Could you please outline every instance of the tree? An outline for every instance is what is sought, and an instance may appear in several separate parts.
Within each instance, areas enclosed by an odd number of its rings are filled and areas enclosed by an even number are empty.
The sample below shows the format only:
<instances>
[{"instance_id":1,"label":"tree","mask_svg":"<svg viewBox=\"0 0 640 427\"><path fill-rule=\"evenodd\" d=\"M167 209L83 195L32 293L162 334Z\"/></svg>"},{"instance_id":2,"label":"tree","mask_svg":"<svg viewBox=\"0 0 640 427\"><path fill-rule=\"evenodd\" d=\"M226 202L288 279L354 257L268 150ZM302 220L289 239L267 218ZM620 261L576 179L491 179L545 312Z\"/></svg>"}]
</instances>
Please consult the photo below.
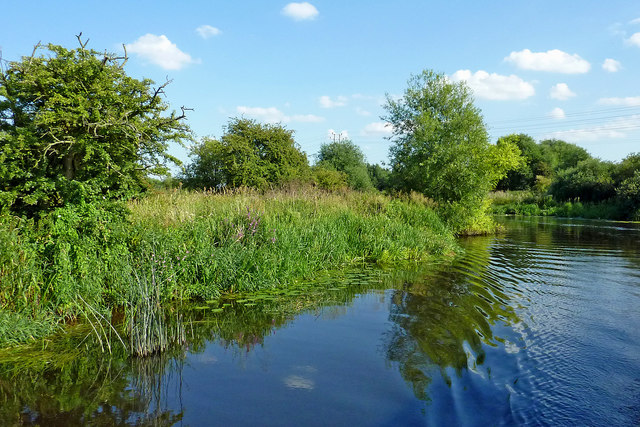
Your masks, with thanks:
<instances>
[{"instance_id":1,"label":"tree","mask_svg":"<svg viewBox=\"0 0 640 427\"><path fill-rule=\"evenodd\" d=\"M326 144L322 144L317 159L317 165L328 169L332 169L346 174L347 178L347 183L350 188L357 190L370 190L374 188L368 173L365 157L360 148L350 140L344 140L339 142L334 142Z\"/></svg>"},{"instance_id":2,"label":"tree","mask_svg":"<svg viewBox=\"0 0 640 427\"><path fill-rule=\"evenodd\" d=\"M491 148L480 111L473 103L473 98L467 86L462 82L456 83L447 79L445 75L426 70L420 74L412 77L402 99L396 100L387 95L385 120L393 125L393 145L390 151L391 163L394 180L400 189L418 191L438 202L447 220L458 232L472 225L473 218L484 215L484 201L488 192L507 171L496 169L519 162L517 159L500 158L519 154L509 146Z\"/></svg>"},{"instance_id":3,"label":"tree","mask_svg":"<svg viewBox=\"0 0 640 427\"><path fill-rule=\"evenodd\" d=\"M621 203L624 211L628 219L636 221L640 221L640 169L636 169L633 175L627 178L620 183L616 189L616 195Z\"/></svg>"},{"instance_id":4,"label":"tree","mask_svg":"<svg viewBox=\"0 0 640 427\"><path fill-rule=\"evenodd\" d=\"M306 154L302 152L293 138L293 132L280 125L260 124L253 120L241 118L233 118L226 127L224 135L219 139L205 138L193 148L191 154L194 160L186 169L185 178L188 185L210 187L222 186L235 187L244 186L265 189L272 185L280 185L297 180L308 180L310 173Z\"/></svg>"},{"instance_id":5,"label":"tree","mask_svg":"<svg viewBox=\"0 0 640 427\"><path fill-rule=\"evenodd\" d=\"M33 215L71 202L119 198L132 195L141 189L146 174L162 175L167 172L167 163L180 163L167 152L169 141L179 142L190 135L188 127L183 123L184 113L164 115L169 106L161 99L168 82L154 88L151 79L138 80L127 76L123 68L127 58L88 49L78 35L79 48L71 50L56 45L36 46L32 55L10 63L0 73L0 205L9 206L13 211Z\"/></svg>"},{"instance_id":6,"label":"tree","mask_svg":"<svg viewBox=\"0 0 640 427\"><path fill-rule=\"evenodd\" d=\"M548 159L546 159L541 146L537 144L533 138L525 134L512 134L498 139L498 144L508 141L518 147L523 158L523 162L516 169L509 171L504 179L497 184L497 188L503 190L522 190L534 188L539 181L538 177L544 178L553 174Z\"/></svg>"},{"instance_id":7,"label":"tree","mask_svg":"<svg viewBox=\"0 0 640 427\"><path fill-rule=\"evenodd\" d=\"M631 153L618 164L614 169L613 173L616 183L620 183L630 178L633 178L636 172L640 172L640 153Z\"/></svg>"},{"instance_id":8,"label":"tree","mask_svg":"<svg viewBox=\"0 0 640 427\"><path fill-rule=\"evenodd\" d=\"M391 173L390 170L385 168L378 164L367 164L367 168L369 175L371 181L374 187L380 191L384 191L390 189L390 177Z\"/></svg>"},{"instance_id":9,"label":"tree","mask_svg":"<svg viewBox=\"0 0 640 427\"><path fill-rule=\"evenodd\" d=\"M561 140L553 139L541 141L540 145L544 156L547 158L554 173L558 173L563 170L570 168L576 167L580 161L591 159L591 157L585 149L576 145Z\"/></svg>"},{"instance_id":10,"label":"tree","mask_svg":"<svg viewBox=\"0 0 640 427\"><path fill-rule=\"evenodd\" d=\"M590 158L581 161L575 166L561 171L551 185L550 191L555 199L563 201L575 199L591 202L598 202L612 198L615 194L614 182L611 176L613 164L597 159Z\"/></svg>"}]
</instances>

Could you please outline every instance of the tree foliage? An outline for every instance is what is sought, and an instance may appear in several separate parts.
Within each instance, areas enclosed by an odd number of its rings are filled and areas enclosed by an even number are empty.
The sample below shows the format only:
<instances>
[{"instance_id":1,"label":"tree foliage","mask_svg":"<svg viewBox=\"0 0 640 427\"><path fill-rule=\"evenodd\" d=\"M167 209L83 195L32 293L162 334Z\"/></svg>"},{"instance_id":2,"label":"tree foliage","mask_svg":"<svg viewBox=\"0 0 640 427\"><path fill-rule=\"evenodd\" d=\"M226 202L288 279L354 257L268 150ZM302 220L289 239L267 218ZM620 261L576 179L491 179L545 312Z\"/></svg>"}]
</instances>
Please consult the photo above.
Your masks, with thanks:
<instances>
[{"instance_id":1,"label":"tree foliage","mask_svg":"<svg viewBox=\"0 0 640 427\"><path fill-rule=\"evenodd\" d=\"M611 173L614 166L610 163L601 161L601 160L590 158L579 162L575 167L571 167L560 172L557 177L553 182L549 190L555 199L562 201L577 199L583 201L592 202L606 200L612 198L615 194L614 182Z\"/></svg>"},{"instance_id":2,"label":"tree foliage","mask_svg":"<svg viewBox=\"0 0 640 427\"><path fill-rule=\"evenodd\" d=\"M334 142L322 145L318 154L317 160L317 165L328 169L332 169L344 173L347 178L347 183L350 188L357 190L370 190L374 188L368 172L364 154L356 144L349 140L344 140L339 142Z\"/></svg>"},{"instance_id":3,"label":"tree foliage","mask_svg":"<svg viewBox=\"0 0 640 427\"><path fill-rule=\"evenodd\" d=\"M549 160L543 151L542 147L531 137L525 134L512 134L498 138L498 144L509 142L517 146L520 151L523 158L522 162L517 168L512 170L507 173L506 177L497 184L497 188L501 190L524 190L534 188L539 181L538 177L550 177L553 173Z\"/></svg>"},{"instance_id":4,"label":"tree foliage","mask_svg":"<svg viewBox=\"0 0 640 427\"><path fill-rule=\"evenodd\" d=\"M592 158L585 149L574 144L555 139L540 141L540 146L550 166L555 173L559 173L560 171L575 167L582 161L587 160Z\"/></svg>"},{"instance_id":5,"label":"tree foliage","mask_svg":"<svg viewBox=\"0 0 640 427\"><path fill-rule=\"evenodd\" d=\"M14 211L31 215L71 202L119 198L139 191L145 175L166 173L168 162L180 163L167 152L169 142L189 138L189 130L183 122L184 114L164 114L168 108L162 97L168 82L154 89L151 79L138 80L126 75L123 66L127 58L88 49L78 36L81 47L71 50L56 45L36 46L32 55L10 63L0 74L0 205L8 206Z\"/></svg>"},{"instance_id":6,"label":"tree foliage","mask_svg":"<svg viewBox=\"0 0 640 427\"><path fill-rule=\"evenodd\" d=\"M385 191L391 189L391 171L378 164L367 164L367 168L369 175L371 181L374 187L380 191Z\"/></svg>"},{"instance_id":7,"label":"tree foliage","mask_svg":"<svg viewBox=\"0 0 640 427\"><path fill-rule=\"evenodd\" d=\"M388 96L385 107L387 114L383 119L392 124L394 132L390 154L394 181L399 188L406 191L416 190L433 199L443 207L450 206L448 218L459 223L455 228L463 229L469 224L464 224L464 217L470 218L477 215L488 192L504 174L519 156L518 151L507 145L492 148L489 143L488 136L480 110L474 106L471 92L463 82L453 83L445 75L426 70L420 74L412 77L409 81L403 97L397 100ZM516 156L511 159L499 156Z\"/></svg>"},{"instance_id":8,"label":"tree foliage","mask_svg":"<svg viewBox=\"0 0 640 427\"><path fill-rule=\"evenodd\" d=\"M207 138L193 148L191 154L194 161L185 169L185 179L188 185L194 187L218 187L225 186L233 188L243 186L264 189L297 180L308 180L310 172L306 154L302 152L293 138L293 132L280 125L260 124L253 120L241 118L233 118L226 127L224 135L219 140Z\"/></svg>"}]
</instances>

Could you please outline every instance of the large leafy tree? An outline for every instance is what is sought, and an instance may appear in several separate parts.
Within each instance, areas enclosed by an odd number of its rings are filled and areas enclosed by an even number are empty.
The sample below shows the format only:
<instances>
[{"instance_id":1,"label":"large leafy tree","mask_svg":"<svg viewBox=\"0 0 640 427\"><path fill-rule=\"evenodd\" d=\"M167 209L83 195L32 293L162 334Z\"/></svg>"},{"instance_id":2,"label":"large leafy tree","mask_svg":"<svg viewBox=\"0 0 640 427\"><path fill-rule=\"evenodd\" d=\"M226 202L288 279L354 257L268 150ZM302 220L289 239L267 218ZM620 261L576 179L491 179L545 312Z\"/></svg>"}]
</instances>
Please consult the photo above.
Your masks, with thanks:
<instances>
[{"instance_id":1,"label":"large leafy tree","mask_svg":"<svg viewBox=\"0 0 640 427\"><path fill-rule=\"evenodd\" d=\"M513 144L505 143L495 146L489 144L488 136L480 110L474 106L472 94L463 82L451 82L445 75L427 69L420 74L412 77L404 94L399 100L388 96L385 108L388 114L382 118L393 125L393 145L390 151L391 164L395 183L400 189L418 191L437 201L453 228L460 231L472 225L473 217L479 216L487 194L506 173L520 163L519 151Z\"/></svg>"},{"instance_id":2,"label":"large leafy tree","mask_svg":"<svg viewBox=\"0 0 640 427\"><path fill-rule=\"evenodd\" d=\"M162 100L166 84L155 87L151 80L128 77L123 68L127 58L88 49L78 36L79 48L70 50L56 45L36 46L32 55L10 63L0 72L0 205L9 206L13 211L30 215L38 214L69 202L87 201L127 197L139 190L146 174L166 174L168 162L180 163L167 152L169 142L189 137L189 129L183 122L184 112L165 114L169 106Z\"/></svg>"},{"instance_id":3,"label":"large leafy tree","mask_svg":"<svg viewBox=\"0 0 640 427\"><path fill-rule=\"evenodd\" d=\"M185 169L186 184L195 187L237 187L244 186L263 189L297 180L307 180L310 176L309 166L306 154L302 152L293 138L293 132L280 125L261 124L253 120L241 118L233 118L226 127L224 135L220 139L206 138L192 149L193 162Z\"/></svg>"},{"instance_id":4,"label":"large leafy tree","mask_svg":"<svg viewBox=\"0 0 640 427\"><path fill-rule=\"evenodd\" d=\"M356 144L348 140L339 141L321 145L317 158L317 165L323 167L345 173L347 177L347 184L352 188L358 190L370 190L374 188L369 175L363 152Z\"/></svg>"}]
</instances>

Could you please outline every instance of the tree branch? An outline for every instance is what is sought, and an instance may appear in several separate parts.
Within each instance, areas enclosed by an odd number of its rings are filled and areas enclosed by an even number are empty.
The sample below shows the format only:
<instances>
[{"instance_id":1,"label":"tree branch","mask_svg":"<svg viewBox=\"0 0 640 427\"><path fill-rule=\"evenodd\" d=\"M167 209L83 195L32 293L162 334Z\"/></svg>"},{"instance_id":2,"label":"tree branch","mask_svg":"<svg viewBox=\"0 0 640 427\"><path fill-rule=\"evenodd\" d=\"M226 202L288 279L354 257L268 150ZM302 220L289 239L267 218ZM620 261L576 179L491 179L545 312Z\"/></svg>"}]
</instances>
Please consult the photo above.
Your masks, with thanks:
<instances>
[{"instance_id":1,"label":"tree branch","mask_svg":"<svg viewBox=\"0 0 640 427\"><path fill-rule=\"evenodd\" d=\"M84 44L81 40L82 32L81 32L75 37L77 38L80 45L82 49L83 50L84 50L90 39L89 40L88 38Z\"/></svg>"}]
</instances>

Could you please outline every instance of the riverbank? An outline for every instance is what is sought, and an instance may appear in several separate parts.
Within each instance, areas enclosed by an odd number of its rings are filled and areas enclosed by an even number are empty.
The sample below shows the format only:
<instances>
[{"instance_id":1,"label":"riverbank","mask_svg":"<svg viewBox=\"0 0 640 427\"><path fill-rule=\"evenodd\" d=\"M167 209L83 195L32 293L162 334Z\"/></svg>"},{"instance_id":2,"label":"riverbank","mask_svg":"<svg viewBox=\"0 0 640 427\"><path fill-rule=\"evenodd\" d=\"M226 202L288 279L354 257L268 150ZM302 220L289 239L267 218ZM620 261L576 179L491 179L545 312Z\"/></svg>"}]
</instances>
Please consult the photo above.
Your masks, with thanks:
<instances>
[{"instance_id":1,"label":"riverbank","mask_svg":"<svg viewBox=\"0 0 640 427\"><path fill-rule=\"evenodd\" d=\"M312 279L317 272L362 263L388 264L420 261L453 253L457 247L453 235L435 213L429 200L419 196L392 198L380 194L352 192L333 194L307 190L261 194L249 191L239 191L228 194L178 191L154 194L125 205L106 205L82 204L59 209L37 222L5 216L0 220L0 309L0 346L13 345L48 335L62 324L86 320L95 324L96 333L103 333L112 317L136 313L142 303L151 300L158 304L181 300L206 301L228 294L286 287L299 281Z\"/></svg>"},{"instance_id":2,"label":"riverbank","mask_svg":"<svg viewBox=\"0 0 640 427\"><path fill-rule=\"evenodd\" d=\"M573 218L620 220L640 221L640 212L635 212L623 203L615 199L592 203L576 201L558 202L549 195L540 195L530 191L498 191L490 193L491 207L491 213L499 215L549 216Z\"/></svg>"}]
</instances>

